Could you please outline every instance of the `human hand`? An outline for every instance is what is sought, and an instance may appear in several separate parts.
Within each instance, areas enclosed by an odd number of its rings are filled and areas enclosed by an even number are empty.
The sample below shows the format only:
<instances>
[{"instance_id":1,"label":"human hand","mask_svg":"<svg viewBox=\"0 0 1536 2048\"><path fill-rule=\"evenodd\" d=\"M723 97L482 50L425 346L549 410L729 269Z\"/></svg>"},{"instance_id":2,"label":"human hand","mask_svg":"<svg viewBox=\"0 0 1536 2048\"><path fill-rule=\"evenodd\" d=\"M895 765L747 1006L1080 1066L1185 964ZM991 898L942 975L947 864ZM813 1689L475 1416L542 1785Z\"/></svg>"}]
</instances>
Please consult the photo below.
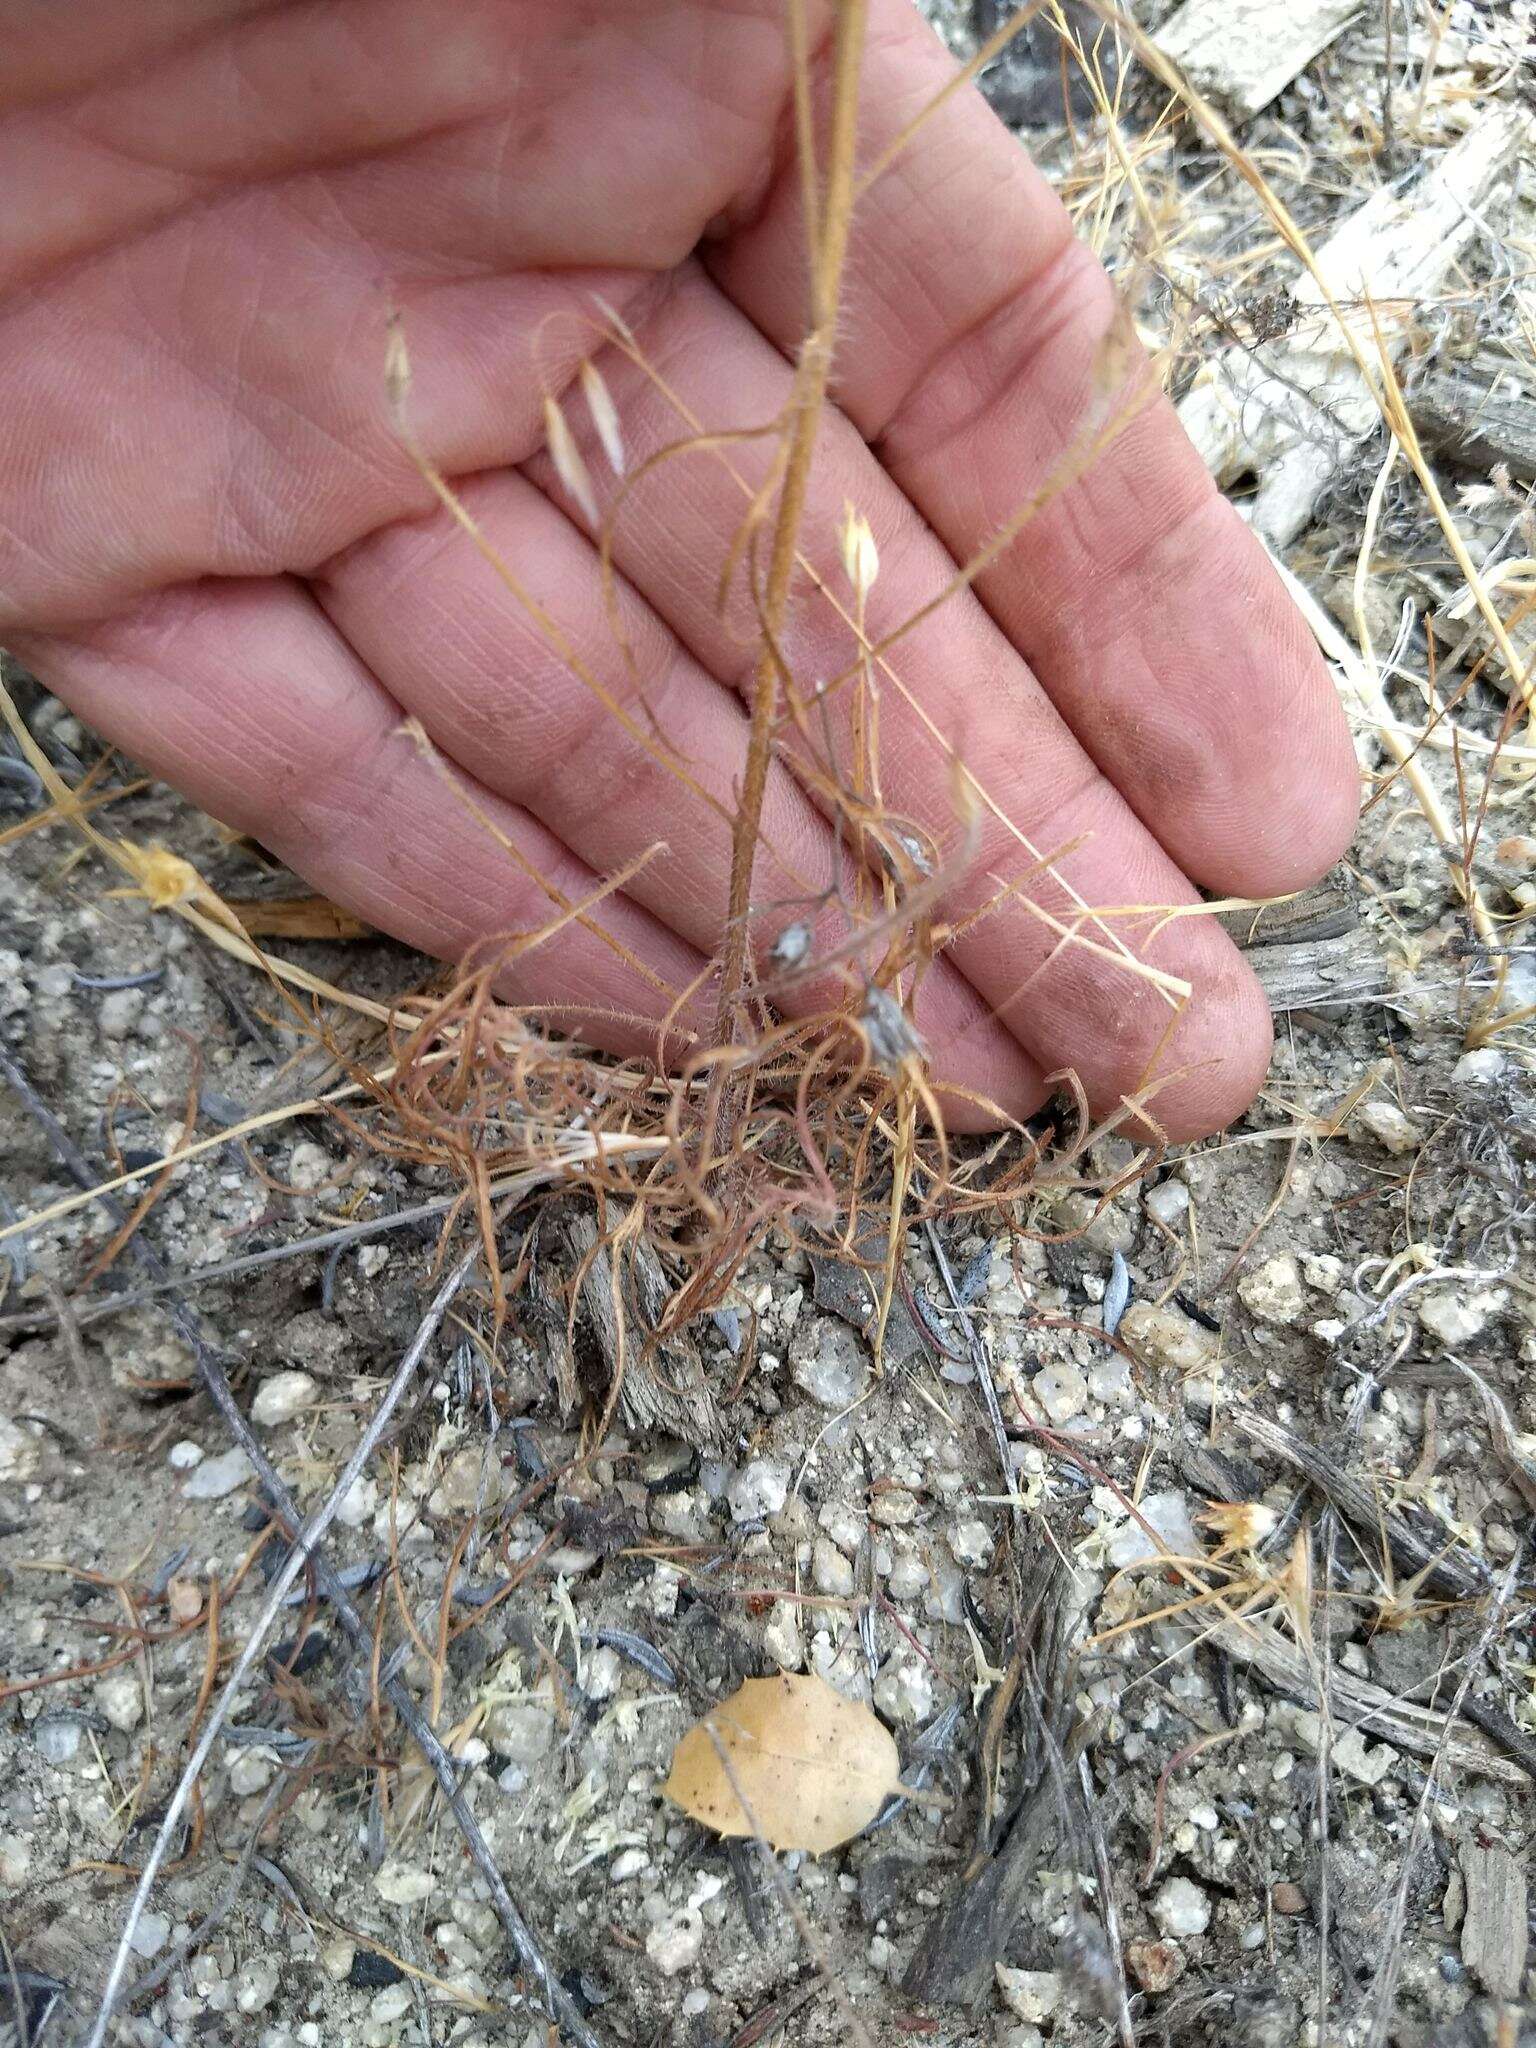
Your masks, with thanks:
<instances>
[{"instance_id":1,"label":"human hand","mask_svg":"<svg viewBox=\"0 0 1536 2048\"><path fill-rule=\"evenodd\" d=\"M731 848L726 820L744 756L751 608L739 589L722 612L716 583L746 500L719 455L699 450L659 466L626 497L613 522L617 601L646 702L701 794L687 788L584 691L429 490L401 441L382 374L392 314L410 342L410 432L606 687L632 701L587 523L549 463L542 402L568 385L613 307L671 388L712 428L768 422L784 407L806 310L782 0L280 0L78 0L12 14L0 98L0 180L12 210L0 259L0 367L10 424L0 454L0 636L92 726L375 925L443 957L552 915L535 871L572 901L664 839L599 917L634 963L576 923L513 967L507 989L594 1042L633 1047L720 947ZM1001 558L891 650L931 727L887 688L882 699L884 801L954 846L950 744L1035 849L1069 849L1023 893L1067 922L1075 906L1186 905L1199 890L1267 897L1315 880L1351 838L1357 782L1345 724L1323 667L1267 563L1158 398L1136 414ZM868 627L879 638L931 599L1065 457L1085 424L1115 297L1044 182L971 90L943 104L860 201L839 322L835 412L824 421L800 547L831 572L845 502L867 517L882 556ZM938 1079L1028 1113L1054 1070L1074 1067L1101 1108L1160 1068L1178 1071L1153 1108L1171 1136L1219 1129L1252 1099L1271 1045L1267 1005L1241 957L1211 918L1113 920L1113 930L1196 991L1171 1036L1161 994L1013 901L956 942L923 984L918 1013ZM903 0L873 0L862 87L860 161L872 162L946 81L951 64ZM824 816L781 756L770 774L755 902L824 886L833 842ZM634 468L684 432L673 406L611 346L597 354ZM969 869L944 906L959 917L1032 864L1021 840L984 808ZM798 587L786 647L798 675L843 670L855 643L832 607ZM413 713L521 858L512 860L400 725ZM767 458L749 442L731 456L750 479Z\"/></svg>"}]
</instances>

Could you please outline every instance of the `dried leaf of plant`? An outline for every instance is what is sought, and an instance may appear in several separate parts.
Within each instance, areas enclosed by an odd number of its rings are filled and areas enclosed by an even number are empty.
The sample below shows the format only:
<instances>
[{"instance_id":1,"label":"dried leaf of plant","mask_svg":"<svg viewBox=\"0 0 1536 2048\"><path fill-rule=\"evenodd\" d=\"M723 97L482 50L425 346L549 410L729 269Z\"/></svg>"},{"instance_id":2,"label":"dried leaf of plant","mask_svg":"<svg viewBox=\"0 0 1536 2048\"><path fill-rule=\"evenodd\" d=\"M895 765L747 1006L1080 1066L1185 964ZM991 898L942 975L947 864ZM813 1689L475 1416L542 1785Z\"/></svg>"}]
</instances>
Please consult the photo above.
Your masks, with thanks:
<instances>
[{"instance_id":1,"label":"dried leaf of plant","mask_svg":"<svg viewBox=\"0 0 1536 2048\"><path fill-rule=\"evenodd\" d=\"M773 1678L750 1680L685 1734L676 1748L664 1793L690 1816L727 1838L760 1835L776 1850L823 1854L863 1831L889 1796L901 1789L897 1749L893 1737L873 1713L815 1676L783 1674Z\"/></svg>"},{"instance_id":2,"label":"dried leaf of plant","mask_svg":"<svg viewBox=\"0 0 1536 2048\"><path fill-rule=\"evenodd\" d=\"M372 928L321 895L296 898L268 899L226 899L226 905L250 936L301 939L352 940L372 936Z\"/></svg>"}]
</instances>

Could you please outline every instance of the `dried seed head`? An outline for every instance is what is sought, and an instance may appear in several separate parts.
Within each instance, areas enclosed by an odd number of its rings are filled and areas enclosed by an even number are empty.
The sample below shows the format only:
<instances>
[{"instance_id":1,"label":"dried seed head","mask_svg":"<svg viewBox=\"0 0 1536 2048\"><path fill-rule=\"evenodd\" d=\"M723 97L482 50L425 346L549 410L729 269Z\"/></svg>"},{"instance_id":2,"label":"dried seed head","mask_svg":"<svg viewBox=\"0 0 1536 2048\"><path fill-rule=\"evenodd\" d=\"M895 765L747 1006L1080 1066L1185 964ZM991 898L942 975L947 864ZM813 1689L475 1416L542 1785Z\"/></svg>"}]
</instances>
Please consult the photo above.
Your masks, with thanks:
<instances>
[{"instance_id":1,"label":"dried seed head","mask_svg":"<svg viewBox=\"0 0 1536 2048\"><path fill-rule=\"evenodd\" d=\"M809 955L812 936L810 927L803 923L795 923L786 927L774 940L768 950L769 962L778 969L791 970L801 965Z\"/></svg>"},{"instance_id":2,"label":"dried seed head","mask_svg":"<svg viewBox=\"0 0 1536 2048\"><path fill-rule=\"evenodd\" d=\"M884 989L872 983L866 985L864 1006L861 1021L873 1056L877 1063L889 1071L900 1068L909 1058L927 1059L926 1046L900 1004Z\"/></svg>"},{"instance_id":3,"label":"dried seed head","mask_svg":"<svg viewBox=\"0 0 1536 2048\"><path fill-rule=\"evenodd\" d=\"M552 397L545 397L544 404L547 444L559 478L590 524L595 527L601 523L590 476L558 403Z\"/></svg>"},{"instance_id":4,"label":"dried seed head","mask_svg":"<svg viewBox=\"0 0 1536 2048\"><path fill-rule=\"evenodd\" d=\"M1273 1509L1260 1502L1214 1502L1196 1518L1204 1526L1220 1535L1222 1548L1250 1552L1256 1550L1273 1532L1277 1524L1277 1515Z\"/></svg>"},{"instance_id":5,"label":"dried seed head","mask_svg":"<svg viewBox=\"0 0 1536 2048\"><path fill-rule=\"evenodd\" d=\"M879 572L879 557L872 531L864 515L850 504L846 504L844 519L839 536L842 566L856 597L861 601L866 598Z\"/></svg>"},{"instance_id":6,"label":"dried seed head","mask_svg":"<svg viewBox=\"0 0 1536 2048\"><path fill-rule=\"evenodd\" d=\"M625 468L624 452L617 412L605 381L591 359L583 361L580 370L580 381L591 419L609 465L616 477L623 477Z\"/></svg>"}]
</instances>

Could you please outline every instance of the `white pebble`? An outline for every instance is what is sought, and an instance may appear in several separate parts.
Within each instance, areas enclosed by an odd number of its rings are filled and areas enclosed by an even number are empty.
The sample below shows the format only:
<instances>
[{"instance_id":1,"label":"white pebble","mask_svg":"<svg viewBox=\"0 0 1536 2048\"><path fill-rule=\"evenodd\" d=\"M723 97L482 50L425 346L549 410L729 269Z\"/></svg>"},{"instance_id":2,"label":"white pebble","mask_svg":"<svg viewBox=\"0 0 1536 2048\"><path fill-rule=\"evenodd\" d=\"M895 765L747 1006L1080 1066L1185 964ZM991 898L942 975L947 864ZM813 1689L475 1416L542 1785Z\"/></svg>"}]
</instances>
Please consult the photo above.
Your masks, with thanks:
<instances>
[{"instance_id":1,"label":"white pebble","mask_svg":"<svg viewBox=\"0 0 1536 2048\"><path fill-rule=\"evenodd\" d=\"M226 1497L254 1477L254 1469L245 1451L236 1446L215 1457L203 1459L192 1471L183 1489L186 1499L211 1500Z\"/></svg>"},{"instance_id":2,"label":"white pebble","mask_svg":"<svg viewBox=\"0 0 1536 2048\"><path fill-rule=\"evenodd\" d=\"M702 1916L696 1909L685 1909L676 1916L653 1930L646 1940L647 1955L664 1976L672 1977L691 1967L697 1961L702 1947L704 1927Z\"/></svg>"},{"instance_id":3,"label":"white pebble","mask_svg":"<svg viewBox=\"0 0 1536 2048\"><path fill-rule=\"evenodd\" d=\"M787 1498L791 1474L786 1462L758 1457L750 1461L729 1483L727 1493L733 1520L740 1523L762 1520L777 1514L783 1509Z\"/></svg>"},{"instance_id":4,"label":"white pebble","mask_svg":"<svg viewBox=\"0 0 1536 2048\"><path fill-rule=\"evenodd\" d=\"M1200 1887L1185 1877L1170 1877L1163 1884L1151 1902L1152 1915L1162 1933L1169 1938L1186 1937L1203 1933L1209 1926L1212 1910L1208 1896Z\"/></svg>"},{"instance_id":5,"label":"white pebble","mask_svg":"<svg viewBox=\"0 0 1536 2048\"><path fill-rule=\"evenodd\" d=\"M318 1391L318 1384L312 1376L304 1371L294 1369L281 1371L266 1378L259 1387L251 1405L251 1419L262 1427L277 1427L313 1403Z\"/></svg>"},{"instance_id":6,"label":"white pebble","mask_svg":"<svg viewBox=\"0 0 1536 2048\"><path fill-rule=\"evenodd\" d=\"M1306 1307L1300 1269L1296 1258L1287 1252L1273 1257L1238 1281L1238 1294L1244 1305L1256 1319L1267 1324L1290 1325L1299 1320Z\"/></svg>"},{"instance_id":7,"label":"white pebble","mask_svg":"<svg viewBox=\"0 0 1536 2048\"><path fill-rule=\"evenodd\" d=\"M201 1462L204 1456L203 1447L189 1439L181 1439L171 1446L168 1455L168 1462L174 1470L189 1470Z\"/></svg>"},{"instance_id":8,"label":"white pebble","mask_svg":"<svg viewBox=\"0 0 1536 2048\"><path fill-rule=\"evenodd\" d=\"M143 1719L144 1706L142 1690L138 1678L119 1672L108 1675L97 1684L95 1695L98 1707L111 1726L124 1732L132 1731Z\"/></svg>"}]
</instances>

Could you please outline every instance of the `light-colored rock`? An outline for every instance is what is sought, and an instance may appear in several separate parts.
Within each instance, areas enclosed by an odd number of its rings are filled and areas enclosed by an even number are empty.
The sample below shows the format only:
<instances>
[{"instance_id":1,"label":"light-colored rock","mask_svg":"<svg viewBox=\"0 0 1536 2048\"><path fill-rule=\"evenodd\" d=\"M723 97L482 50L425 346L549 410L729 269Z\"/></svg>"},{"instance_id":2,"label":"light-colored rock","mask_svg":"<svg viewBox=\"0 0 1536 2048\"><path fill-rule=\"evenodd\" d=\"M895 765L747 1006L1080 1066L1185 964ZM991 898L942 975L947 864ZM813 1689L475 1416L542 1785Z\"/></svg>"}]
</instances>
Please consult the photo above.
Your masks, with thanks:
<instances>
[{"instance_id":1,"label":"light-colored rock","mask_svg":"<svg viewBox=\"0 0 1536 2048\"><path fill-rule=\"evenodd\" d=\"M240 2012L248 2014L261 2011L270 2003L278 1988L279 1968L277 1960L270 1955L258 1955L244 1962L235 1979L235 2005Z\"/></svg>"},{"instance_id":2,"label":"light-colored rock","mask_svg":"<svg viewBox=\"0 0 1536 2048\"><path fill-rule=\"evenodd\" d=\"M277 1767L276 1759L271 1751L260 1746L241 1747L236 1753L229 1770L230 1789L239 1797L249 1797L261 1792L270 1784Z\"/></svg>"},{"instance_id":3,"label":"light-colored rock","mask_svg":"<svg viewBox=\"0 0 1536 2048\"><path fill-rule=\"evenodd\" d=\"M614 1884L622 1883L637 1876L649 1867L650 1858L644 1849L632 1847L622 1851L615 1857L608 1870L609 1881Z\"/></svg>"},{"instance_id":4,"label":"light-colored rock","mask_svg":"<svg viewBox=\"0 0 1536 2048\"><path fill-rule=\"evenodd\" d=\"M1254 1270L1243 1275L1238 1281L1237 1291L1244 1305L1255 1318L1267 1324L1291 1325L1300 1319L1306 1306L1300 1269L1296 1258L1291 1253L1281 1253L1270 1258Z\"/></svg>"},{"instance_id":5,"label":"light-colored rock","mask_svg":"<svg viewBox=\"0 0 1536 2048\"><path fill-rule=\"evenodd\" d=\"M1471 1050L1460 1057L1451 1070L1451 1084L1458 1092L1469 1093L1479 1092L1496 1084L1508 1070L1509 1063L1507 1055L1493 1046Z\"/></svg>"},{"instance_id":6,"label":"light-colored rock","mask_svg":"<svg viewBox=\"0 0 1536 2048\"><path fill-rule=\"evenodd\" d=\"M819 1406L832 1410L844 1410L857 1401L867 1385L869 1373L868 1353L860 1338L846 1324L824 1317L792 1340L790 1348L791 1373L795 1383Z\"/></svg>"},{"instance_id":7,"label":"light-colored rock","mask_svg":"<svg viewBox=\"0 0 1536 2048\"><path fill-rule=\"evenodd\" d=\"M949 1546L956 1560L962 1565L979 1568L985 1566L991 1556L993 1545L992 1533L985 1522L978 1518L966 1518L956 1524L949 1537Z\"/></svg>"},{"instance_id":8,"label":"light-colored rock","mask_svg":"<svg viewBox=\"0 0 1536 2048\"><path fill-rule=\"evenodd\" d=\"M469 1444L456 1451L444 1467L441 1477L429 1500L429 1513L439 1517L475 1512L499 1504L503 1491L501 1468L496 1459L488 1456L478 1444Z\"/></svg>"},{"instance_id":9,"label":"light-colored rock","mask_svg":"<svg viewBox=\"0 0 1536 2048\"><path fill-rule=\"evenodd\" d=\"M1106 1554L1108 1562L1117 1570L1167 1552L1186 1558L1202 1556L1205 1548L1193 1527L1187 1497L1182 1491L1171 1489L1147 1496L1137 1505L1141 1519L1127 1517L1108 1544ZM1142 1524L1148 1523L1162 1541L1160 1547Z\"/></svg>"},{"instance_id":10,"label":"light-colored rock","mask_svg":"<svg viewBox=\"0 0 1536 2048\"><path fill-rule=\"evenodd\" d=\"M534 1764L547 1755L554 1742L555 1725L552 1711L547 1705L535 1700L501 1703L492 1709L486 1724L486 1737L494 1749L514 1763L526 1766Z\"/></svg>"},{"instance_id":11,"label":"light-colored rock","mask_svg":"<svg viewBox=\"0 0 1536 2048\"><path fill-rule=\"evenodd\" d=\"M882 1527L895 1528L908 1526L916 1520L920 1512L920 1504L913 1493L903 1487L885 1487L875 1492L870 1500L869 1518Z\"/></svg>"},{"instance_id":12,"label":"light-colored rock","mask_svg":"<svg viewBox=\"0 0 1536 2048\"><path fill-rule=\"evenodd\" d=\"M201 1446L191 1439L181 1439L172 1445L168 1453L168 1462L173 1470L183 1471L190 1470L203 1460L204 1452Z\"/></svg>"},{"instance_id":13,"label":"light-colored rock","mask_svg":"<svg viewBox=\"0 0 1536 2048\"><path fill-rule=\"evenodd\" d=\"M370 2018L378 2025L389 2026L400 2020L409 2012L412 2002L412 1992L409 1982L402 1982L385 1987L375 1994L369 2005Z\"/></svg>"},{"instance_id":14,"label":"light-colored rock","mask_svg":"<svg viewBox=\"0 0 1536 2048\"><path fill-rule=\"evenodd\" d=\"M1151 1217L1166 1229L1176 1232L1182 1230L1189 1206L1190 1198L1188 1184L1177 1178L1169 1178L1148 1190L1143 1198L1144 1206Z\"/></svg>"},{"instance_id":15,"label":"light-colored rock","mask_svg":"<svg viewBox=\"0 0 1536 2048\"><path fill-rule=\"evenodd\" d=\"M311 1140L300 1140L293 1147L289 1155L286 1179L289 1186L305 1192L312 1192L332 1180L337 1171L335 1163L323 1148Z\"/></svg>"},{"instance_id":16,"label":"light-colored rock","mask_svg":"<svg viewBox=\"0 0 1536 2048\"><path fill-rule=\"evenodd\" d=\"M694 1908L686 1908L651 1931L646 1942L647 1955L661 1973L669 1979L690 1968L697 1962L702 1948L704 1925L701 1913Z\"/></svg>"},{"instance_id":17,"label":"light-colored rock","mask_svg":"<svg viewBox=\"0 0 1536 2048\"><path fill-rule=\"evenodd\" d=\"M78 1752L82 1737L81 1723L74 1714L44 1714L34 1725L32 1732L34 1744L45 1760L57 1768L72 1761Z\"/></svg>"},{"instance_id":18,"label":"light-colored rock","mask_svg":"<svg viewBox=\"0 0 1536 2048\"><path fill-rule=\"evenodd\" d=\"M112 1727L129 1733L141 1723L144 1713L143 1693L139 1678L125 1671L115 1671L101 1679L94 1690L98 1709Z\"/></svg>"},{"instance_id":19,"label":"light-colored rock","mask_svg":"<svg viewBox=\"0 0 1536 2048\"><path fill-rule=\"evenodd\" d=\"M853 1564L827 1536L817 1536L812 1551L812 1582L817 1591L831 1597L847 1598L854 1593L855 1577Z\"/></svg>"},{"instance_id":20,"label":"light-colored rock","mask_svg":"<svg viewBox=\"0 0 1536 2048\"><path fill-rule=\"evenodd\" d=\"M931 1717L934 1705L933 1682L928 1667L919 1660L912 1659L897 1666L888 1664L877 1680L874 1690L874 1705L887 1721L908 1725L921 1725Z\"/></svg>"},{"instance_id":21,"label":"light-colored rock","mask_svg":"<svg viewBox=\"0 0 1536 2048\"><path fill-rule=\"evenodd\" d=\"M206 1457L192 1469L183 1489L185 1498L195 1500L214 1500L224 1498L246 1484L254 1475L254 1467L243 1448L235 1446L214 1457Z\"/></svg>"},{"instance_id":22,"label":"light-colored rock","mask_svg":"<svg viewBox=\"0 0 1536 2048\"><path fill-rule=\"evenodd\" d=\"M1171 1305L1157 1306L1150 1303L1133 1303L1126 1309L1117 1334L1135 1359L1150 1369L1175 1371L1181 1374L1208 1374L1217 1368L1221 1355L1220 1338Z\"/></svg>"},{"instance_id":23,"label":"light-colored rock","mask_svg":"<svg viewBox=\"0 0 1536 2048\"><path fill-rule=\"evenodd\" d=\"M429 1897L436 1887L436 1881L428 1870L387 1861L375 1875L374 1886L380 1897L390 1904L400 1906L414 1905Z\"/></svg>"},{"instance_id":24,"label":"light-colored rock","mask_svg":"<svg viewBox=\"0 0 1536 2048\"><path fill-rule=\"evenodd\" d=\"M160 1953L170 1938L171 1930L171 1919L163 1913L148 1911L139 1916L130 1944L132 1951L142 1959L148 1960Z\"/></svg>"},{"instance_id":25,"label":"light-colored rock","mask_svg":"<svg viewBox=\"0 0 1536 2048\"><path fill-rule=\"evenodd\" d=\"M772 1614L764 1630L763 1645L767 1653L782 1670L799 1670L803 1664L804 1646L797 1607L793 1602L780 1601L775 1603Z\"/></svg>"},{"instance_id":26,"label":"light-colored rock","mask_svg":"<svg viewBox=\"0 0 1536 2048\"><path fill-rule=\"evenodd\" d=\"M742 1523L764 1520L781 1512L787 1500L791 1474L789 1465L784 1461L768 1458L754 1458L731 1479L727 1488L727 1496L733 1520Z\"/></svg>"},{"instance_id":27,"label":"light-colored rock","mask_svg":"<svg viewBox=\"0 0 1536 2048\"><path fill-rule=\"evenodd\" d=\"M0 1482L19 1483L32 1479L37 1473L40 1463L40 1449L37 1438L9 1418L0 1416Z\"/></svg>"},{"instance_id":28,"label":"light-colored rock","mask_svg":"<svg viewBox=\"0 0 1536 2048\"><path fill-rule=\"evenodd\" d=\"M1210 1899L1203 1889L1185 1877L1176 1876L1166 1879L1150 1902L1152 1915L1163 1935L1174 1940L1204 1933L1210 1923L1212 1912Z\"/></svg>"},{"instance_id":29,"label":"light-colored rock","mask_svg":"<svg viewBox=\"0 0 1536 2048\"><path fill-rule=\"evenodd\" d=\"M269 1428L278 1427L312 1404L318 1392L318 1384L310 1374L297 1369L288 1369L269 1375L259 1386L251 1405L251 1420L258 1425Z\"/></svg>"},{"instance_id":30,"label":"light-colored rock","mask_svg":"<svg viewBox=\"0 0 1536 2048\"><path fill-rule=\"evenodd\" d=\"M1367 1133L1388 1153L1398 1157L1415 1151L1423 1144L1423 1131L1397 1104L1377 1097L1361 1105L1355 1112L1351 1126Z\"/></svg>"},{"instance_id":31,"label":"light-colored rock","mask_svg":"<svg viewBox=\"0 0 1536 2048\"><path fill-rule=\"evenodd\" d=\"M1004 2003L1010 2012L1025 2022L1038 2023L1051 2017L1060 2005L1062 1985L1059 1974L1054 1971L1033 1971L1014 1969L999 1963L995 1967L998 1987Z\"/></svg>"},{"instance_id":32,"label":"light-colored rock","mask_svg":"<svg viewBox=\"0 0 1536 2048\"><path fill-rule=\"evenodd\" d=\"M1473 1341L1483 1333L1489 1319L1507 1306L1508 1297L1504 1289L1470 1289L1449 1286L1425 1290L1415 1303L1419 1322L1448 1349L1454 1349Z\"/></svg>"},{"instance_id":33,"label":"light-colored rock","mask_svg":"<svg viewBox=\"0 0 1536 2048\"><path fill-rule=\"evenodd\" d=\"M1088 1389L1083 1373L1070 1361L1045 1366L1032 1380L1031 1392L1051 1422L1059 1425L1080 1414L1087 1403Z\"/></svg>"}]
</instances>

